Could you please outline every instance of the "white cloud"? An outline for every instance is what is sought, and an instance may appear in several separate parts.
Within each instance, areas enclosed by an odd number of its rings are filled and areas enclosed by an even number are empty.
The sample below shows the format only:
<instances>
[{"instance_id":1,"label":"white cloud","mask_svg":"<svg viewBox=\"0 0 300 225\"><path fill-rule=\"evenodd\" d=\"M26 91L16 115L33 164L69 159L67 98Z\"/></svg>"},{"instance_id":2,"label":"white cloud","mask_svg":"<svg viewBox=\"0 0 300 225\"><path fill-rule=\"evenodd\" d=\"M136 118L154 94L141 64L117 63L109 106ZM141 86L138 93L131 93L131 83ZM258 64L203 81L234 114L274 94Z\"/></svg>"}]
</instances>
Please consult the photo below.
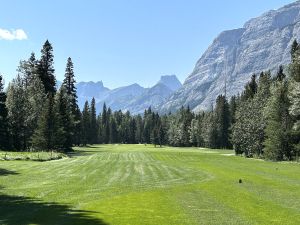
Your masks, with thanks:
<instances>
[{"instance_id":1,"label":"white cloud","mask_svg":"<svg viewBox=\"0 0 300 225\"><path fill-rule=\"evenodd\" d=\"M0 40L24 40L28 39L27 35L24 30L20 29L12 30L1 29L0 27Z\"/></svg>"}]
</instances>

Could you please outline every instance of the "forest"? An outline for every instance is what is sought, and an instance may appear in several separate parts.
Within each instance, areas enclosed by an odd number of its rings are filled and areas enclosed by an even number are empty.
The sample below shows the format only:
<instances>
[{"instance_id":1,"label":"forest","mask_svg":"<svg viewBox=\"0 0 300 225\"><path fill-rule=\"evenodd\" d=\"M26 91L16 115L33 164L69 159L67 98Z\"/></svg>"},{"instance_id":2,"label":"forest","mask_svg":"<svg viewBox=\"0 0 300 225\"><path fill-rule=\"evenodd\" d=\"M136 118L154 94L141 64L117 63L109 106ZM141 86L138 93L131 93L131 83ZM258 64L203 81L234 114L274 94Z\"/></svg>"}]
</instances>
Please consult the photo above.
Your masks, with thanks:
<instances>
[{"instance_id":1,"label":"forest","mask_svg":"<svg viewBox=\"0 0 300 225\"><path fill-rule=\"evenodd\" d=\"M29 59L20 61L16 77L4 89L4 77L0 73L0 149L8 151L52 151L65 152L72 151L72 147L106 143L152 144L156 147L164 145L179 147L186 147L193 146L220 149L234 149L236 154L248 157L262 158L275 161L288 160L298 160L300 149L300 46L295 39L291 48L291 63L285 66L279 65L277 73L273 74L269 71L264 71L259 74L253 74L250 81L245 85L243 92L228 99L225 92L217 97L216 101L208 111L192 112L188 106L183 106L177 112L161 115L150 108L146 109L143 115L133 115L129 112L113 111L104 104L102 111L99 115L96 114L95 99L85 103L83 111L77 106L76 83L72 58L67 59L64 79L61 87L57 87L55 73L53 47L47 39L42 48L40 60L36 58L33 52Z\"/></svg>"}]
</instances>

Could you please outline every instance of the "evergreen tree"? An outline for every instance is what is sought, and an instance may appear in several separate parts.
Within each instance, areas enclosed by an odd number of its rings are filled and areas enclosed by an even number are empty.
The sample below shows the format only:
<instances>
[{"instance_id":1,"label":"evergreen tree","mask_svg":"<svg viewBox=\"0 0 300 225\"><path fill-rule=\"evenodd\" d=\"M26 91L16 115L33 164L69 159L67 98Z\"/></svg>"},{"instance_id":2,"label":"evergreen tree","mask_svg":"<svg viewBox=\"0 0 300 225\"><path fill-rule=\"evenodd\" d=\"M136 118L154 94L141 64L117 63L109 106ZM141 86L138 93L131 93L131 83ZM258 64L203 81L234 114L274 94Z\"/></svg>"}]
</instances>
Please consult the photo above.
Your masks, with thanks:
<instances>
[{"instance_id":1,"label":"evergreen tree","mask_svg":"<svg viewBox=\"0 0 300 225\"><path fill-rule=\"evenodd\" d=\"M73 124L73 116L72 111L70 106L69 97L67 93L67 91L64 86L62 86L55 96L55 104L54 108L55 112L55 125L54 130L55 134L54 145L55 149L59 150L68 151L72 148L73 138L72 139L74 127Z\"/></svg>"},{"instance_id":2,"label":"evergreen tree","mask_svg":"<svg viewBox=\"0 0 300 225\"><path fill-rule=\"evenodd\" d=\"M97 134L98 130L97 123L96 113L95 100L96 99L92 98L90 112L90 117L91 115L90 120L90 143L92 144L96 144L97 142L98 132Z\"/></svg>"},{"instance_id":3,"label":"evergreen tree","mask_svg":"<svg viewBox=\"0 0 300 225\"><path fill-rule=\"evenodd\" d=\"M137 115L136 120L135 118L136 122L136 126L135 131L136 129L135 138L136 142L138 143L142 143L143 141L143 120L141 116L142 115Z\"/></svg>"},{"instance_id":4,"label":"evergreen tree","mask_svg":"<svg viewBox=\"0 0 300 225\"><path fill-rule=\"evenodd\" d=\"M105 103L103 104L102 117L102 136L101 134L103 142L104 143L109 143L110 132L109 131L109 117L107 108Z\"/></svg>"},{"instance_id":5,"label":"evergreen tree","mask_svg":"<svg viewBox=\"0 0 300 225\"><path fill-rule=\"evenodd\" d=\"M155 148L157 145L161 145L160 140L159 134L160 130L159 132L160 127L161 126L157 125L152 129L151 134L151 142L154 146Z\"/></svg>"},{"instance_id":6,"label":"evergreen tree","mask_svg":"<svg viewBox=\"0 0 300 225\"><path fill-rule=\"evenodd\" d=\"M269 72L265 73L261 73L256 93L251 97L242 99L237 109L235 119L236 117L236 121L233 125L232 130L232 143L236 154L242 154L244 153L246 157L261 156L263 153L263 143L265 139L265 132L266 122L264 116L264 109L270 95L270 84L271 80L270 73Z\"/></svg>"},{"instance_id":7,"label":"evergreen tree","mask_svg":"<svg viewBox=\"0 0 300 225\"><path fill-rule=\"evenodd\" d=\"M290 132L292 125L292 120L290 116L288 111L290 104L288 97L288 87L287 82L283 80L276 81L272 88L272 93L267 104L265 111L267 121L267 125L265 129L266 136L264 152L265 157L272 160L282 160L286 159L291 160L292 156L292 148L291 141Z\"/></svg>"},{"instance_id":8,"label":"evergreen tree","mask_svg":"<svg viewBox=\"0 0 300 225\"><path fill-rule=\"evenodd\" d=\"M89 143L90 131L91 124L90 123L90 110L88 101L86 101L84 105L84 107L82 113L82 122L81 120L82 128L82 143L83 145L87 145Z\"/></svg>"},{"instance_id":9,"label":"evergreen tree","mask_svg":"<svg viewBox=\"0 0 300 225\"><path fill-rule=\"evenodd\" d=\"M149 107L146 111L145 109L144 115L144 119L143 136L143 142L146 143L151 143L151 133L153 126L153 118L151 107Z\"/></svg>"},{"instance_id":10,"label":"evergreen tree","mask_svg":"<svg viewBox=\"0 0 300 225\"><path fill-rule=\"evenodd\" d=\"M31 139L31 142L35 150L46 150L50 151L55 149L55 140L56 136L55 127L55 120L54 103L54 99L51 94L47 99L45 103L45 106L41 112L41 114L38 120L37 126Z\"/></svg>"},{"instance_id":11,"label":"evergreen tree","mask_svg":"<svg viewBox=\"0 0 300 225\"><path fill-rule=\"evenodd\" d=\"M73 126L72 131L73 129L73 138L72 142L76 145L79 145L81 137L81 113L77 103L77 94L76 85L75 87L76 82L74 72L74 66L71 58L69 57L67 61L65 72L65 75L62 86L63 85L66 91L66 93L68 97L68 104L71 109L72 114Z\"/></svg>"},{"instance_id":12,"label":"evergreen tree","mask_svg":"<svg viewBox=\"0 0 300 225\"><path fill-rule=\"evenodd\" d=\"M13 147L17 150L26 150L28 146L27 147L26 122L26 111L27 99L25 94L25 90L23 85L23 81L18 74L17 77L10 83L8 88L7 95L6 106L8 110L8 118L9 124L10 134L12 138L12 143Z\"/></svg>"},{"instance_id":13,"label":"evergreen tree","mask_svg":"<svg viewBox=\"0 0 300 225\"><path fill-rule=\"evenodd\" d=\"M53 54L53 50L52 46L48 40L46 40L41 51L41 58L38 63L37 73L43 84L45 88L45 93L47 94L49 93L53 95L56 91L56 81L54 73L55 71L53 66L54 62L53 58L54 58Z\"/></svg>"},{"instance_id":14,"label":"evergreen tree","mask_svg":"<svg viewBox=\"0 0 300 225\"><path fill-rule=\"evenodd\" d=\"M245 101L250 98L253 98L257 91L257 85L258 87L256 80L256 74L253 74L251 78L250 82L247 83L245 87L245 89L241 97L243 102L244 101Z\"/></svg>"},{"instance_id":15,"label":"evergreen tree","mask_svg":"<svg viewBox=\"0 0 300 225\"><path fill-rule=\"evenodd\" d=\"M67 63L65 73L65 77L63 81L63 85L70 100L70 103L72 110L74 116L75 114L77 103L77 96L75 84L76 84L74 72L74 68L73 63L71 58L69 57L67 61Z\"/></svg>"},{"instance_id":16,"label":"evergreen tree","mask_svg":"<svg viewBox=\"0 0 300 225\"><path fill-rule=\"evenodd\" d=\"M8 119L7 121L8 112L6 106L6 99L7 97L5 92L4 91L4 81L2 76L0 73L0 149L8 149L9 147L9 142L8 123Z\"/></svg>"},{"instance_id":17,"label":"evergreen tree","mask_svg":"<svg viewBox=\"0 0 300 225\"><path fill-rule=\"evenodd\" d=\"M73 139L73 144L76 144L74 145L79 146L82 142L81 137L82 139L82 131L81 116L82 118L81 112L78 105L77 105L75 110L74 123L74 129L73 134L74 132Z\"/></svg>"},{"instance_id":18,"label":"evergreen tree","mask_svg":"<svg viewBox=\"0 0 300 225\"><path fill-rule=\"evenodd\" d=\"M296 57L297 59L296 53L298 52L299 48L299 46L297 40L295 39L292 44L291 49L291 55L292 63L295 63Z\"/></svg>"},{"instance_id":19,"label":"evergreen tree","mask_svg":"<svg viewBox=\"0 0 300 225\"><path fill-rule=\"evenodd\" d=\"M291 105L290 106L289 111L294 120L293 130L292 131L293 137L293 141L295 152L295 157L298 159L300 152L300 51L299 46L296 40L295 40L292 46L291 53L292 58L292 62L289 66L290 79L289 92L289 97Z\"/></svg>"},{"instance_id":20,"label":"evergreen tree","mask_svg":"<svg viewBox=\"0 0 300 225\"><path fill-rule=\"evenodd\" d=\"M29 59L27 60L20 61L20 63L17 70L19 75L22 79L25 87L26 88L31 84L33 77L34 79L37 75L37 61L34 53L31 53L31 55Z\"/></svg>"},{"instance_id":21,"label":"evergreen tree","mask_svg":"<svg viewBox=\"0 0 300 225\"><path fill-rule=\"evenodd\" d=\"M41 81L38 76L33 76L31 79L29 84L25 90L26 92L27 103L25 107L25 122L27 139L30 141L35 130L38 124L37 124L42 111L45 105L46 99L47 97L44 90L44 87Z\"/></svg>"},{"instance_id":22,"label":"evergreen tree","mask_svg":"<svg viewBox=\"0 0 300 225\"><path fill-rule=\"evenodd\" d=\"M217 97L216 103L215 114L217 134L217 138L216 143L218 148L227 148L230 146L229 141L229 136L230 118L229 105L227 101L225 96L221 95Z\"/></svg>"},{"instance_id":23,"label":"evergreen tree","mask_svg":"<svg viewBox=\"0 0 300 225\"><path fill-rule=\"evenodd\" d=\"M109 122L110 127L109 132L110 130L110 143L117 143L118 141L118 133L116 121L114 117L111 117L110 120L110 124Z\"/></svg>"},{"instance_id":24,"label":"evergreen tree","mask_svg":"<svg viewBox=\"0 0 300 225\"><path fill-rule=\"evenodd\" d=\"M279 81L283 81L285 79L286 75L284 73L284 69L282 65L280 65L276 75L275 80Z\"/></svg>"}]
</instances>

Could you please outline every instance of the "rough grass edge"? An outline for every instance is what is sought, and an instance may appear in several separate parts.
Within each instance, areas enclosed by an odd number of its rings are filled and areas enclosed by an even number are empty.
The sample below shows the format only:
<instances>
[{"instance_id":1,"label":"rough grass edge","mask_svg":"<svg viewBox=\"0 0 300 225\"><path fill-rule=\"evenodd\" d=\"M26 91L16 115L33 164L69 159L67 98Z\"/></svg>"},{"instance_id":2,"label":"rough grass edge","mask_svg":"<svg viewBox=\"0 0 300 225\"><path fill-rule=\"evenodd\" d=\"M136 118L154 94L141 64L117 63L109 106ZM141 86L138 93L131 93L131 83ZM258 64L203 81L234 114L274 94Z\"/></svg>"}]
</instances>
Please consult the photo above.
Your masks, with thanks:
<instances>
[{"instance_id":1,"label":"rough grass edge","mask_svg":"<svg viewBox=\"0 0 300 225\"><path fill-rule=\"evenodd\" d=\"M69 158L68 157L67 155L63 153L53 152L8 152L0 151L0 160L7 161L19 160L26 161L37 161L41 162L48 161L57 160L65 158Z\"/></svg>"}]
</instances>

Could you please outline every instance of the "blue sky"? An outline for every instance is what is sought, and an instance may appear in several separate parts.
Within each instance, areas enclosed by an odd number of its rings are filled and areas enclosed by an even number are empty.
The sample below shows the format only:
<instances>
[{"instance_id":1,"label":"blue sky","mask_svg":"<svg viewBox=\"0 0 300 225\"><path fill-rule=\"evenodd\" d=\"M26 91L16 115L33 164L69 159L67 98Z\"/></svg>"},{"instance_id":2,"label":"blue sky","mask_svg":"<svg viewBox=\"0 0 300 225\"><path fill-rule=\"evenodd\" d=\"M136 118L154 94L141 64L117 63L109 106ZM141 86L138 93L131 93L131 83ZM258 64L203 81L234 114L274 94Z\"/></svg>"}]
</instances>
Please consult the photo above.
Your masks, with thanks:
<instances>
[{"instance_id":1,"label":"blue sky","mask_svg":"<svg viewBox=\"0 0 300 225\"><path fill-rule=\"evenodd\" d=\"M242 27L246 21L271 9L275 9L294 1L286 0L194 0L94 0L55 0L49 1L19 0L0 1L1 8L0 21L0 37L4 30L20 30L5 38L14 40L0 39L0 71L4 76L7 84L16 74L16 69L20 59L27 59L32 51L39 57L41 47L47 38L54 46L55 66L57 79L62 80L63 78L66 61L69 56L73 59L77 81L103 81L105 86L112 88L135 83L148 87L156 83L163 74L175 74L182 82L191 73L196 62L218 34L224 30Z\"/></svg>"}]
</instances>

